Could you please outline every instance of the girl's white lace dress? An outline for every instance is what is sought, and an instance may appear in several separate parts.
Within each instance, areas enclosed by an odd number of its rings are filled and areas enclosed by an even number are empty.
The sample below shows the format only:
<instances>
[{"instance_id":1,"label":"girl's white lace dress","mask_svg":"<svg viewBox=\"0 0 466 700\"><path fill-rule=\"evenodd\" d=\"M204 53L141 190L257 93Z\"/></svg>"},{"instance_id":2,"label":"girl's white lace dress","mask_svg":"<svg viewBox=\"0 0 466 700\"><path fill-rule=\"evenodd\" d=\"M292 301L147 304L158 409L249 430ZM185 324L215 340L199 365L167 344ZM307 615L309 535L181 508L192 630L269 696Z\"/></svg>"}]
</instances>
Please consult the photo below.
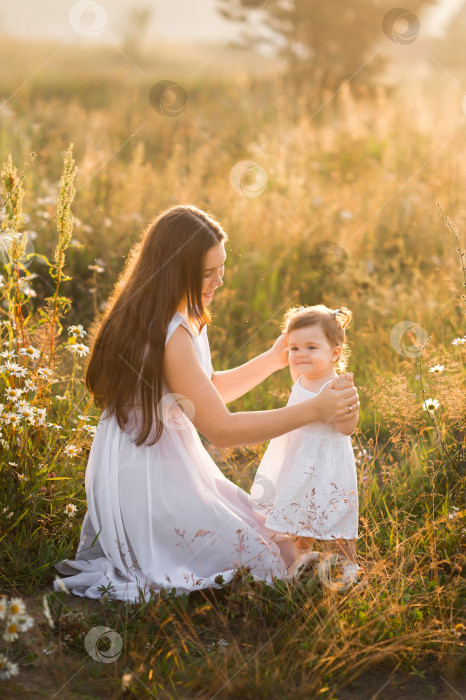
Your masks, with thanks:
<instances>
[{"instance_id":1,"label":"girl's white lace dress","mask_svg":"<svg viewBox=\"0 0 466 700\"><path fill-rule=\"evenodd\" d=\"M358 522L358 498L355 460L350 436L343 435L331 423L314 422L271 440L260 463L250 494L259 519L266 527L278 532L324 540L340 538L347 539L356 539ZM300 383L301 375L292 387L287 405L299 403L317 395L331 380L325 383L317 393L305 389Z\"/></svg>"},{"instance_id":2,"label":"girl's white lace dress","mask_svg":"<svg viewBox=\"0 0 466 700\"><path fill-rule=\"evenodd\" d=\"M129 424L121 432L115 417L106 417L106 410L101 416L90 451L85 479L87 507L75 560L65 560L56 565L67 589L80 596L99 598L104 587L117 599L133 601L138 600L140 588L147 599L151 590L176 588L176 594L219 585L219 573L227 583L240 565L248 566L255 578L271 583L275 577L282 578L287 571L272 534L257 521L248 495L223 475L204 447L194 426L178 407L171 408L168 389L164 384L162 406L164 425L162 437L152 446L136 446L131 439L136 423ZM212 369L206 325L197 337L184 316L177 312L169 325L166 342L181 323L190 332L207 381L211 381ZM54 581L54 589L59 590L61 581Z\"/></svg>"}]
</instances>

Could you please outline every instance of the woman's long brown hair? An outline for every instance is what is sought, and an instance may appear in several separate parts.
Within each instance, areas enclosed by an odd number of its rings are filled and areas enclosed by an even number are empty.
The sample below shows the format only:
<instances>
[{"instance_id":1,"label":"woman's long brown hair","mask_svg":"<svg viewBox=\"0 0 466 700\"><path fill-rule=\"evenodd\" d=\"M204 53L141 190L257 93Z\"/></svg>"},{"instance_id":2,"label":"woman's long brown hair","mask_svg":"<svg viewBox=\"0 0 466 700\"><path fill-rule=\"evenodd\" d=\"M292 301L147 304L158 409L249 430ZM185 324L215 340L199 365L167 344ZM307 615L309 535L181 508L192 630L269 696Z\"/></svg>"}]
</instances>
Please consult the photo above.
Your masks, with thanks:
<instances>
[{"instance_id":1,"label":"woman's long brown hair","mask_svg":"<svg viewBox=\"0 0 466 700\"><path fill-rule=\"evenodd\" d=\"M128 420L128 410L137 404L143 408L140 412L140 428L135 441L136 446L155 444L162 436L163 426L156 408L162 397L162 369L166 335L169 323L182 302L186 302L188 318L201 330L211 319L210 313L203 307L202 294L205 258L208 250L228 238L215 217L191 205L178 205L165 210L150 224L130 250L123 270L118 278L102 317L90 329L90 351L86 368L86 387L93 394L96 407L108 410L108 416L115 416L120 429L124 430ZM153 426L154 417L156 425L154 440L146 443Z\"/></svg>"}]
</instances>

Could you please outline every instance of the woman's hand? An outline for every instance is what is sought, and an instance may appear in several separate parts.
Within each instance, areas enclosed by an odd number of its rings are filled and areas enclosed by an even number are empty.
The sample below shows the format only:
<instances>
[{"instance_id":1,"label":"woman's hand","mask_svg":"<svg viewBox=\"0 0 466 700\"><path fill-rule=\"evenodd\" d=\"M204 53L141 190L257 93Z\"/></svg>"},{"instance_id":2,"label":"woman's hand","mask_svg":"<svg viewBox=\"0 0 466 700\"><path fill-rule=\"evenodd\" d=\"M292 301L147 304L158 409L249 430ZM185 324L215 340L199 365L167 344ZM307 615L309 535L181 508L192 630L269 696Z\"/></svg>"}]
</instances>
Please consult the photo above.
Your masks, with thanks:
<instances>
[{"instance_id":1,"label":"woman's hand","mask_svg":"<svg viewBox=\"0 0 466 700\"><path fill-rule=\"evenodd\" d=\"M345 388L333 388L333 383L338 381L342 386L344 381L336 379L331 384L324 388L314 400L319 401L322 420L334 423L343 422L354 418L355 412L358 411L360 406L358 393L356 387L352 386ZM349 410L350 406L352 409L351 413Z\"/></svg>"},{"instance_id":2,"label":"woman's hand","mask_svg":"<svg viewBox=\"0 0 466 700\"><path fill-rule=\"evenodd\" d=\"M272 363L274 367L274 371L288 366L288 347L287 338L284 330L281 335L277 338L269 352Z\"/></svg>"}]
</instances>

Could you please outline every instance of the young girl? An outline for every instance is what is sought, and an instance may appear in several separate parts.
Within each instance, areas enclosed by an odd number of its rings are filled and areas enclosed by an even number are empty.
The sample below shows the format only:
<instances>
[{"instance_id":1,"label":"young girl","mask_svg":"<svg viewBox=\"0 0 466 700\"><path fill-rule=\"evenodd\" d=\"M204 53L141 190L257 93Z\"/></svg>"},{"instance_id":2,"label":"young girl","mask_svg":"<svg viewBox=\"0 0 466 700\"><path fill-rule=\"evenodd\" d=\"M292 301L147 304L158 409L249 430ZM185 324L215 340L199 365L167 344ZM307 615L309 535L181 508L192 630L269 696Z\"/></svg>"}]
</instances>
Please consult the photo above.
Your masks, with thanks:
<instances>
[{"instance_id":1,"label":"young girl","mask_svg":"<svg viewBox=\"0 0 466 700\"><path fill-rule=\"evenodd\" d=\"M296 540L298 556L289 568L289 573L296 574L303 563L319 556L310 554L315 540L323 541L324 548L328 549L329 540L334 542L332 549L343 555L342 582L354 581L357 573L355 540L357 536L358 514L358 500L355 462L350 436L357 426L359 414L357 406L347 408L355 417L342 423L314 422L271 440L260 463L251 491L252 500L256 511L265 517L265 526L278 533L286 533ZM294 382L287 405L296 404L317 395L331 382L336 389L344 379L349 350L345 342L345 329L352 318L352 312L345 307L334 310L321 305L295 307L287 310L282 328L287 335L290 373Z\"/></svg>"}]
</instances>

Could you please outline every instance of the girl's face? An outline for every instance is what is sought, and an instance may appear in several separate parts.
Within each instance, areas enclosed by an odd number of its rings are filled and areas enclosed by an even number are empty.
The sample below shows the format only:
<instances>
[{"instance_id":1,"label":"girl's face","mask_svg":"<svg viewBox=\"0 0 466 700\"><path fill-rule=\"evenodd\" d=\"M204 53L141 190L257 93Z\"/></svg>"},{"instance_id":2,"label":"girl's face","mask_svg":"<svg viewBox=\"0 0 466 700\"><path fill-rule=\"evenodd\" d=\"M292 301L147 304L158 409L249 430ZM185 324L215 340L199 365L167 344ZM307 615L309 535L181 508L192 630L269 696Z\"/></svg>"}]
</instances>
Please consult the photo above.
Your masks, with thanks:
<instances>
[{"instance_id":1,"label":"girl's face","mask_svg":"<svg viewBox=\"0 0 466 700\"><path fill-rule=\"evenodd\" d=\"M288 351L290 368L296 368L298 374L301 374L309 378L317 378L329 373L334 367L336 361L339 357L341 352L341 346L332 347L329 343L321 328L320 324L319 324L292 330L288 335Z\"/></svg>"},{"instance_id":2,"label":"girl's face","mask_svg":"<svg viewBox=\"0 0 466 700\"><path fill-rule=\"evenodd\" d=\"M202 297L204 306L208 306L212 300L215 289L223 285L224 264L226 257L223 241L217 245L210 248L207 252L204 264L204 278L202 292Z\"/></svg>"}]
</instances>

